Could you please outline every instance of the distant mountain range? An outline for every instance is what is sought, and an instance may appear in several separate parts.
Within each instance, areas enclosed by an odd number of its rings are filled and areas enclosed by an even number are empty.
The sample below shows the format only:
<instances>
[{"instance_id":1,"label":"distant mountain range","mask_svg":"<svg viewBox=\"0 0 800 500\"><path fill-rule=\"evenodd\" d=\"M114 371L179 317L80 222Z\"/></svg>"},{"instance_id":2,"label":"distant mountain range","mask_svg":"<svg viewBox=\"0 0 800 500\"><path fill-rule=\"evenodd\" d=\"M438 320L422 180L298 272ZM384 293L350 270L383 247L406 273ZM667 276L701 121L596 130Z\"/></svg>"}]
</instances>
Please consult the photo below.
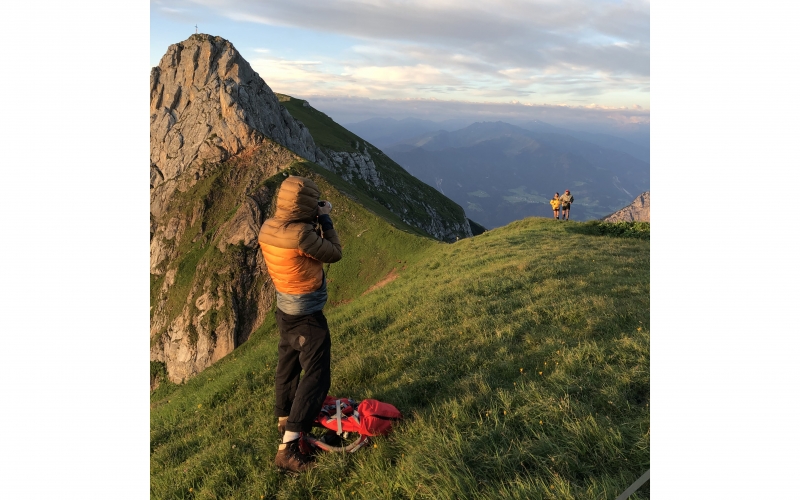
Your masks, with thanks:
<instances>
[{"instance_id":1,"label":"distant mountain range","mask_svg":"<svg viewBox=\"0 0 800 500\"><path fill-rule=\"evenodd\" d=\"M581 131L558 127L539 121L532 121L518 125L522 128L535 132L554 133L568 135L586 142L601 146L605 148L612 149L626 153L638 159L649 163L650 159L649 134L649 125L647 134L629 134L628 139L604 133Z\"/></svg>"},{"instance_id":2,"label":"distant mountain range","mask_svg":"<svg viewBox=\"0 0 800 500\"><path fill-rule=\"evenodd\" d=\"M377 117L359 122L345 125L347 129L364 138L375 146L383 149L407 142L429 132L446 131L456 131L474 122L470 120L454 119L439 122L414 118L397 119L382 117ZM575 138L607 148L627 153L636 158L649 163L650 159L649 140L649 124L637 124L621 129L615 129L613 133L603 133L595 131L577 130L557 126L537 120L512 124L533 132L554 133L569 135Z\"/></svg>"},{"instance_id":3,"label":"distant mountain range","mask_svg":"<svg viewBox=\"0 0 800 500\"><path fill-rule=\"evenodd\" d=\"M375 146L381 149L392 146L417 137L421 134L436 131L454 131L469 125L472 121L460 120L455 119L439 122L414 118L398 119L382 118L373 118L343 126L349 130L365 139Z\"/></svg>"},{"instance_id":4,"label":"distant mountain range","mask_svg":"<svg viewBox=\"0 0 800 500\"><path fill-rule=\"evenodd\" d=\"M580 139L557 128L540 122L528 123L529 129L502 122L481 122L453 131L431 131L383 149L385 153L411 173L463 206L469 218L491 229L528 216L553 216L548 202L554 193L569 189L575 198L571 219L584 220L601 218L628 204L636 194L649 190L649 163L626 152L596 144L616 142L630 149L636 149L636 144L625 145L624 140L598 134L583 133L586 138Z\"/></svg>"}]
</instances>

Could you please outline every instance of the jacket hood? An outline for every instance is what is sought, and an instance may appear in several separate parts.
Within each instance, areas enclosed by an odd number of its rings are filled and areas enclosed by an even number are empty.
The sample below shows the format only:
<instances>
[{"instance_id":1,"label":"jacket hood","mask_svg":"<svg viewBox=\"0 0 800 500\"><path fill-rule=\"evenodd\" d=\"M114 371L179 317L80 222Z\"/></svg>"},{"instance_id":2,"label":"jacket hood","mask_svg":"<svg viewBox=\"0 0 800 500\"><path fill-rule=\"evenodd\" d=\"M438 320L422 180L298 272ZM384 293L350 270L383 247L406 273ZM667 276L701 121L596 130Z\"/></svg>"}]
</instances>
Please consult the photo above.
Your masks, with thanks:
<instances>
[{"instance_id":1,"label":"jacket hood","mask_svg":"<svg viewBox=\"0 0 800 500\"><path fill-rule=\"evenodd\" d=\"M313 180L307 178L296 176L290 176L283 181L278 191L276 207L274 218L286 221L299 221L312 223L318 212L317 202L320 196L320 192L318 187Z\"/></svg>"}]
</instances>

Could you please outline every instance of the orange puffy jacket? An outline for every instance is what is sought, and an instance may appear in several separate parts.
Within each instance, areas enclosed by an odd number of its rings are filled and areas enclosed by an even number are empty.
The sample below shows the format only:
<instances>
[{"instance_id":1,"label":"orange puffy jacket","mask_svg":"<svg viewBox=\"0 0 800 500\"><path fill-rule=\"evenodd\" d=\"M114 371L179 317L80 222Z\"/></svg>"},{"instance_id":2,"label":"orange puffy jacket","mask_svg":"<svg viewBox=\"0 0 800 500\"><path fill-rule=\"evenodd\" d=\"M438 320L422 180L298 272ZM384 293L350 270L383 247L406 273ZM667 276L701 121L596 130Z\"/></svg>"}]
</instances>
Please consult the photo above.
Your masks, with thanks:
<instances>
[{"instance_id":1,"label":"orange puffy jacket","mask_svg":"<svg viewBox=\"0 0 800 500\"><path fill-rule=\"evenodd\" d=\"M316 219L320 192L317 186L311 179L290 175L281 185L278 191L276 211L273 217L265 221L261 228L258 239L268 270L276 289L281 293L294 294L303 294L316 291L321 287L324 274L322 264L337 262L342 258L342 250L339 238L335 230L331 228L323 232L321 236L314 229L313 223Z\"/></svg>"}]
</instances>

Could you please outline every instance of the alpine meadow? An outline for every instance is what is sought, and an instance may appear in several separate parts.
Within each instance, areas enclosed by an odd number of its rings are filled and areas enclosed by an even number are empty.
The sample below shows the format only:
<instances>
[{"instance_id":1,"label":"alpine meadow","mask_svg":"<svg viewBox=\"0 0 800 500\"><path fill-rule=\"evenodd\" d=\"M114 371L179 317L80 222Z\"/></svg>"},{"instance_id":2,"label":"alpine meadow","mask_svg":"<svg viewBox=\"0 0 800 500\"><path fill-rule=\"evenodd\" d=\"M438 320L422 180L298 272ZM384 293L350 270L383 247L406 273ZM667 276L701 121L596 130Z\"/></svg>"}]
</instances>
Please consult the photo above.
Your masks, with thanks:
<instances>
[{"instance_id":1,"label":"alpine meadow","mask_svg":"<svg viewBox=\"0 0 800 500\"><path fill-rule=\"evenodd\" d=\"M376 147L341 126L306 101L273 92L226 39L199 34L172 46L151 74L151 296L150 495L158 499L444 499L489 498L528 499L615 499L650 467L650 224L642 222L576 222L530 217L487 231L468 217L459 205L408 173ZM277 188L289 174L312 179L334 207L331 216L342 243L342 260L324 267L329 297L325 308L332 339L332 395L360 400L372 398L395 405L404 415L388 436L370 438L369 446L351 454L317 453L315 467L299 474L282 473L272 462L281 439L274 414L278 330L275 319L275 291L257 244L258 227L275 212ZM650 498L648 482L628 498Z\"/></svg>"}]
</instances>

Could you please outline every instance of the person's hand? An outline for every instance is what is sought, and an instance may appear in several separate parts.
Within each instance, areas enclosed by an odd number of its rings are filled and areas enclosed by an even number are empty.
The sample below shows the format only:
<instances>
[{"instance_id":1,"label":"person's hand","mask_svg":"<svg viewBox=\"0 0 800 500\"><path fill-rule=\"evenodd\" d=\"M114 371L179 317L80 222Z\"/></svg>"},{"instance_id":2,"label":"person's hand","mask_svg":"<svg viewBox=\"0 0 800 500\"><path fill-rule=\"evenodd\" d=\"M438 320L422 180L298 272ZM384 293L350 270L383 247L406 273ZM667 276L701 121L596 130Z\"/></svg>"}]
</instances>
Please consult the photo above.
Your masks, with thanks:
<instances>
[{"instance_id":1,"label":"person's hand","mask_svg":"<svg viewBox=\"0 0 800 500\"><path fill-rule=\"evenodd\" d=\"M332 209L332 205L329 201L325 201L325 206L318 206L318 215L322 215L330 213Z\"/></svg>"}]
</instances>

